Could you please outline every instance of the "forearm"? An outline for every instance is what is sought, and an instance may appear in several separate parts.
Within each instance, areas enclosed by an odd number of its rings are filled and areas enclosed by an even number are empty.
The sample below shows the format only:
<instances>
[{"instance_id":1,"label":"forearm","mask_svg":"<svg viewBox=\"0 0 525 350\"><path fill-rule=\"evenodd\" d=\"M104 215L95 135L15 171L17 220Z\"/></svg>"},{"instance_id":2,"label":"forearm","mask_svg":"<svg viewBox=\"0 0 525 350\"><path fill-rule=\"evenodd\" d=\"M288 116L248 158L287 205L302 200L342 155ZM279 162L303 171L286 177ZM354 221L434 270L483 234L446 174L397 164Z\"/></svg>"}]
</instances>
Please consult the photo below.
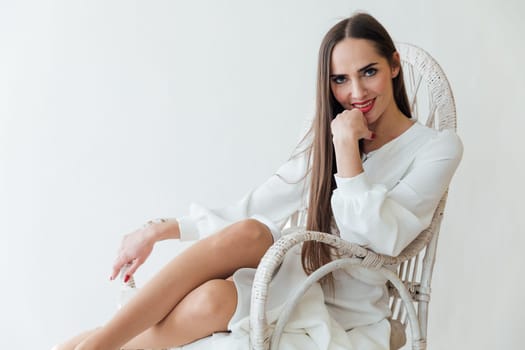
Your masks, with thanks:
<instances>
[{"instance_id":1,"label":"forearm","mask_svg":"<svg viewBox=\"0 0 525 350\"><path fill-rule=\"evenodd\" d=\"M337 171L337 176L345 178L353 177L358 175L364 171L363 169L359 147L359 144L357 140L351 141L345 141L345 142L334 140L334 146L336 159Z\"/></svg>"}]
</instances>

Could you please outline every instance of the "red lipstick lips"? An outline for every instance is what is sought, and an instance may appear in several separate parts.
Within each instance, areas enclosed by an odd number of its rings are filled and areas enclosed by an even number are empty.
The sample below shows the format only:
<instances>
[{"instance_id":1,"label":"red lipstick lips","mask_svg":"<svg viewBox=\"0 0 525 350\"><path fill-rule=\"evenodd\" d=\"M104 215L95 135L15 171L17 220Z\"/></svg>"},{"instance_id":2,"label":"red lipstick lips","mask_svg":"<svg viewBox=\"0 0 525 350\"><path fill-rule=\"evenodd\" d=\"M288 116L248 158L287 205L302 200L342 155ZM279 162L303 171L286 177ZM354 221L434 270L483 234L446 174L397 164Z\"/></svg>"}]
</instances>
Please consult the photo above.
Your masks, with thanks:
<instances>
[{"instance_id":1,"label":"red lipstick lips","mask_svg":"<svg viewBox=\"0 0 525 350\"><path fill-rule=\"evenodd\" d=\"M370 111L373 107L375 102L375 98L373 99L372 99L361 102L352 103L352 106L355 108L359 109L362 113L366 113Z\"/></svg>"}]
</instances>

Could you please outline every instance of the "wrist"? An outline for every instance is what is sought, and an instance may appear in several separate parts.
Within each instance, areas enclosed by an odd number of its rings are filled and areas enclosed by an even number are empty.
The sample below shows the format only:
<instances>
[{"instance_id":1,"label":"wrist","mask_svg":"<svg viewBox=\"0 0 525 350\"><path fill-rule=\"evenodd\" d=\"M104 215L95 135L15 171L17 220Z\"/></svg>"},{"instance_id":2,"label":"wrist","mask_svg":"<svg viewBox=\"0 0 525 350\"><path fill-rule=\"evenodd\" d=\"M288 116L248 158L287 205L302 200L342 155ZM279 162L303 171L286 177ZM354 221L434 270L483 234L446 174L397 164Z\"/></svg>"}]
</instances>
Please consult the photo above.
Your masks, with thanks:
<instances>
[{"instance_id":1,"label":"wrist","mask_svg":"<svg viewBox=\"0 0 525 350\"><path fill-rule=\"evenodd\" d=\"M179 238L180 237L178 220L174 219L160 218L148 221L144 226L144 230L147 238L153 241L153 243L162 240Z\"/></svg>"},{"instance_id":2,"label":"wrist","mask_svg":"<svg viewBox=\"0 0 525 350\"><path fill-rule=\"evenodd\" d=\"M362 164L360 151L358 142L356 140L355 145L356 146L344 145L339 144L337 147L334 143L336 167L338 176L343 177L352 177L358 174L363 172L363 168Z\"/></svg>"},{"instance_id":3,"label":"wrist","mask_svg":"<svg viewBox=\"0 0 525 350\"><path fill-rule=\"evenodd\" d=\"M335 149L345 149L355 147L359 148L359 139L357 136L353 135L348 135L344 137L338 137L334 136L332 141Z\"/></svg>"}]
</instances>

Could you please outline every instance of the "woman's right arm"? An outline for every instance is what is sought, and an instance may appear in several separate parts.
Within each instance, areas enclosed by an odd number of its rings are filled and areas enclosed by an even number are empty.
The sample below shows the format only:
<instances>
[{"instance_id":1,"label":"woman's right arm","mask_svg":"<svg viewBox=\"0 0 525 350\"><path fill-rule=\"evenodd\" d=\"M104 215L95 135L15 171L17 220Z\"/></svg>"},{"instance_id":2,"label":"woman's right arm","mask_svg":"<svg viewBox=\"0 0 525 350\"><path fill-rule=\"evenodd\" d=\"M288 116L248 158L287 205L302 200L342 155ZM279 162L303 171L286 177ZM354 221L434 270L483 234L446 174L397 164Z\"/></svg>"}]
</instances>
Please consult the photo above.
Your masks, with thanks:
<instances>
[{"instance_id":1,"label":"woman's right arm","mask_svg":"<svg viewBox=\"0 0 525 350\"><path fill-rule=\"evenodd\" d=\"M308 140L304 139L296 148L293 156L284 164L269 179L246 195L242 199L231 205L225 207L212 209L193 203L190 207L190 211L188 215L182 217L169 219L159 219L148 222L145 226L123 237L120 249L114 264L110 279L114 279L125 264L130 264L127 275L132 275L145 261L150 255L154 245L157 241L169 239L194 240L205 237L236 221L252 217L266 224L272 232L274 239L278 239L280 228L285 220L302 206L307 188L304 187L306 182L307 154L305 150L308 145Z\"/></svg>"}]
</instances>

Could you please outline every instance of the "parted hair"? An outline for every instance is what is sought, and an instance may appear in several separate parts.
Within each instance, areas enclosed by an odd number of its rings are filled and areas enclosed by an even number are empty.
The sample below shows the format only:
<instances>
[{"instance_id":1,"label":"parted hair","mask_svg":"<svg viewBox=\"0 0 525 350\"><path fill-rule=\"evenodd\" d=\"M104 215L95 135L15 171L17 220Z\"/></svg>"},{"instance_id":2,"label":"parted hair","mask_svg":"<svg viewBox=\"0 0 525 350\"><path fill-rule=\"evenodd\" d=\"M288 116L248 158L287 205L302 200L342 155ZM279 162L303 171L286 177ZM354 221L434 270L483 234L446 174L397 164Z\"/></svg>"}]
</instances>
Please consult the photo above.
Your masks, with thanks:
<instances>
[{"instance_id":1,"label":"parted hair","mask_svg":"<svg viewBox=\"0 0 525 350\"><path fill-rule=\"evenodd\" d=\"M330 70L332 54L335 45L346 38L365 39L371 42L379 55L387 59L391 66L395 64L393 56L396 51L393 41L383 26L371 15L364 13L357 13L339 22L329 30L323 39L319 51L317 77L316 108L313 123L308 134L313 133L312 144L308 150L311 174L306 229L316 231L331 232L333 216L331 204L331 194L336 187L334 175L337 171L330 127L332 119L344 110L334 97L330 88ZM318 268L332 260L330 247L322 243L311 241L302 243L302 266L306 273L310 274ZM398 75L392 79L394 99L398 107L403 114L410 118L411 114L401 68ZM323 282L329 280L333 281L330 274Z\"/></svg>"}]
</instances>

